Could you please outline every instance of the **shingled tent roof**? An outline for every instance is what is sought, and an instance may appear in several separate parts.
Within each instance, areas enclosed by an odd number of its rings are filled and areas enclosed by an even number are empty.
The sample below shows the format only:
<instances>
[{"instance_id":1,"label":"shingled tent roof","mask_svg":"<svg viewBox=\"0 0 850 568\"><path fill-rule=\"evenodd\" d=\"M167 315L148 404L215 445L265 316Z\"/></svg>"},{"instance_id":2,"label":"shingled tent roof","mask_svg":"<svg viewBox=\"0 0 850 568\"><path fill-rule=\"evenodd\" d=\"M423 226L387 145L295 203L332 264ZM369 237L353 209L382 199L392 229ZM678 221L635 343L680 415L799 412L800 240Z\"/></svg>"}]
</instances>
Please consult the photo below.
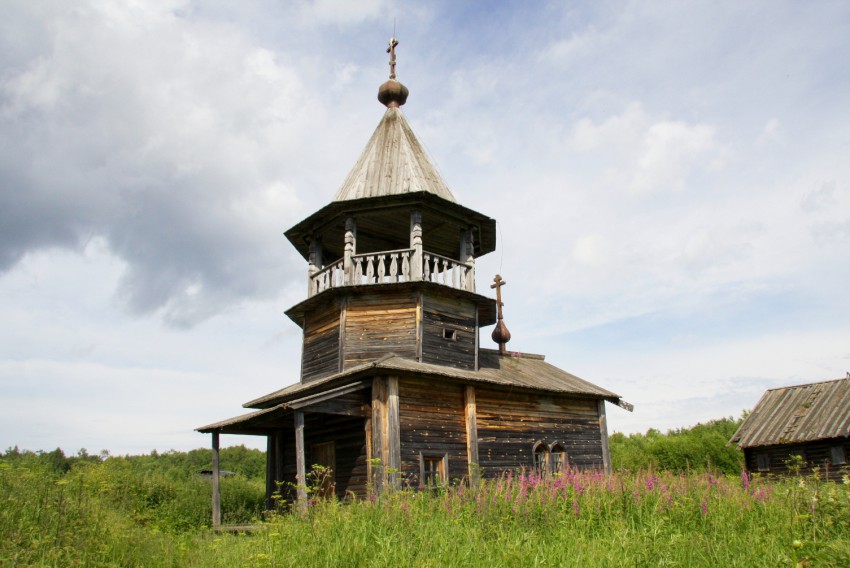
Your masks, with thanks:
<instances>
[{"instance_id":1,"label":"shingled tent roof","mask_svg":"<svg viewBox=\"0 0 850 568\"><path fill-rule=\"evenodd\" d=\"M767 390L755 407L730 440L741 448L807 442L822 439L850 437L850 378L834 380Z\"/></svg>"},{"instance_id":2,"label":"shingled tent roof","mask_svg":"<svg viewBox=\"0 0 850 568\"><path fill-rule=\"evenodd\" d=\"M457 201L431 161L399 108L389 107L355 165L334 197L332 201L345 201L373 197L381 197L420 192L427 192L452 202Z\"/></svg>"}]
</instances>

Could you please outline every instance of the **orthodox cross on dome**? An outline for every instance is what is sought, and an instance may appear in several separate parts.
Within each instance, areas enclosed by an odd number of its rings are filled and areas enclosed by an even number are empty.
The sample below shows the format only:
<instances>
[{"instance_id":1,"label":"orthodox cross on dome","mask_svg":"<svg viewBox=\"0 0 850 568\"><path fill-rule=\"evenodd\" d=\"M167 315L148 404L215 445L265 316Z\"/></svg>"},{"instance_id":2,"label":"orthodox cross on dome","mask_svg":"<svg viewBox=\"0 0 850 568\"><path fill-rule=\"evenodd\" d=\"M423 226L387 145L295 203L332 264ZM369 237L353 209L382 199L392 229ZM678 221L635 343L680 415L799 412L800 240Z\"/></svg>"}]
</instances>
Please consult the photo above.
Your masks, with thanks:
<instances>
[{"instance_id":1,"label":"orthodox cross on dome","mask_svg":"<svg viewBox=\"0 0 850 568\"><path fill-rule=\"evenodd\" d=\"M387 53L390 53L390 63L389 61L390 69L390 79L396 79L396 59L395 48L399 43L395 37L392 37L389 41L389 46L387 49Z\"/></svg>"},{"instance_id":2,"label":"orthodox cross on dome","mask_svg":"<svg viewBox=\"0 0 850 568\"><path fill-rule=\"evenodd\" d=\"M498 318L496 326L493 331L491 336L494 342L499 343L499 351L503 356L507 353L505 345L511 339L511 335L503 320L502 308L504 304L501 299L501 287L507 284L498 273L494 278L494 283L489 287L496 290L497 300L497 316Z\"/></svg>"}]
</instances>

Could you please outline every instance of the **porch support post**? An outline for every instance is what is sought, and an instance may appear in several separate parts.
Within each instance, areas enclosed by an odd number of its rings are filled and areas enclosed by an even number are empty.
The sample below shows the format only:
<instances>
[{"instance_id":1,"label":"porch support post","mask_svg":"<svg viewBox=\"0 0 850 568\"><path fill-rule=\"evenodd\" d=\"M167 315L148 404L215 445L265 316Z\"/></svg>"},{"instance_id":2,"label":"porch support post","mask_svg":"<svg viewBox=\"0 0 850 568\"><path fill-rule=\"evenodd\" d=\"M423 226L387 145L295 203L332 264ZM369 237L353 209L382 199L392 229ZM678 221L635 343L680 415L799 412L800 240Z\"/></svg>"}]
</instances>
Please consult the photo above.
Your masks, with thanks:
<instances>
[{"instance_id":1,"label":"porch support post","mask_svg":"<svg viewBox=\"0 0 850 568\"><path fill-rule=\"evenodd\" d=\"M219 452L219 431L213 431L212 434L212 524L214 528L219 527L221 523L220 494L220 475Z\"/></svg>"},{"instance_id":2,"label":"porch support post","mask_svg":"<svg viewBox=\"0 0 850 568\"><path fill-rule=\"evenodd\" d=\"M295 410L294 415L296 466L297 499L299 508L305 511L307 503L306 478L305 453L304 442L304 412Z\"/></svg>"},{"instance_id":3,"label":"porch support post","mask_svg":"<svg viewBox=\"0 0 850 568\"><path fill-rule=\"evenodd\" d=\"M413 250L410 268L410 279L414 281L422 280L423 270L423 243L422 220L422 214L420 210L415 210L411 212L410 229L410 246Z\"/></svg>"},{"instance_id":4,"label":"porch support post","mask_svg":"<svg viewBox=\"0 0 850 568\"><path fill-rule=\"evenodd\" d=\"M608 438L606 412L604 399L600 399L597 404L598 408L599 424L602 450L603 468L606 474L611 474L612 470Z\"/></svg>"},{"instance_id":5,"label":"porch support post","mask_svg":"<svg viewBox=\"0 0 850 568\"><path fill-rule=\"evenodd\" d=\"M356 221L354 217L348 217L345 222L344 247L343 265L344 277L344 283L347 285L355 284L354 279L354 271L355 269L352 257L356 254Z\"/></svg>"},{"instance_id":6,"label":"porch support post","mask_svg":"<svg viewBox=\"0 0 850 568\"><path fill-rule=\"evenodd\" d=\"M477 486L480 474L479 463L478 440L476 411L475 387L468 384L465 388L465 421L467 440L467 457L469 477L470 483L473 487Z\"/></svg>"},{"instance_id":7,"label":"porch support post","mask_svg":"<svg viewBox=\"0 0 850 568\"><path fill-rule=\"evenodd\" d=\"M273 507L273 501L272 497L274 489L276 473L275 469L276 457L276 450L275 435L272 431L267 436L266 467L266 509L271 510Z\"/></svg>"}]
</instances>

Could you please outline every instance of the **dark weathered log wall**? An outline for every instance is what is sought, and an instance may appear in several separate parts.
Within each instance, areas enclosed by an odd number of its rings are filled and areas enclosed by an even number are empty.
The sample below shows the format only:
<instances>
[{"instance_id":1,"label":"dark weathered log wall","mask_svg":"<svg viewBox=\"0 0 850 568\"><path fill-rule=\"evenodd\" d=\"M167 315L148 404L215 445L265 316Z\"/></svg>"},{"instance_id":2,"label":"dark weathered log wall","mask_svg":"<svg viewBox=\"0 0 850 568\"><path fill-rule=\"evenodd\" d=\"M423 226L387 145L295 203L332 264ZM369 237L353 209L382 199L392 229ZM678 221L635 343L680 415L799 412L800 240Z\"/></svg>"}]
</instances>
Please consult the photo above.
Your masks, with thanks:
<instances>
[{"instance_id":1,"label":"dark weathered log wall","mask_svg":"<svg viewBox=\"0 0 850 568\"><path fill-rule=\"evenodd\" d=\"M422 362L448 365L465 369L475 369L476 339L476 309L473 303L446 296L436 295L430 292L423 296L422 323ZM447 331L456 333L454 339L447 339L443 333Z\"/></svg>"},{"instance_id":2,"label":"dark weathered log wall","mask_svg":"<svg viewBox=\"0 0 850 568\"><path fill-rule=\"evenodd\" d=\"M317 310L308 314L305 319L303 348L302 353L302 382L308 382L339 371L339 342L340 320L340 306L335 300L323 310Z\"/></svg>"},{"instance_id":3,"label":"dark weathered log wall","mask_svg":"<svg viewBox=\"0 0 850 568\"><path fill-rule=\"evenodd\" d=\"M375 360L389 353L394 353L403 357L416 358L416 297L411 293L399 293L393 294L376 292L349 297L345 313L345 325L343 335L343 368L347 368Z\"/></svg>"},{"instance_id":4,"label":"dark weathered log wall","mask_svg":"<svg viewBox=\"0 0 850 568\"><path fill-rule=\"evenodd\" d=\"M311 447L316 444L334 441L335 463L334 479L336 495L343 499L348 491L360 496L365 496L367 491L367 473L365 419L321 414L305 414L305 454L308 474L312 465ZM294 483L296 478L295 459L295 442L284 445L283 455L283 478L288 482Z\"/></svg>"},{"instance_id":5,"label":"dark weathered log wall","mask_svg":"<svg viewBox=\"0 0 850 568\"><path fill-rule=\"evenodd\" d=\"M464 478L468 474L467 457L466 432L464 417L464 407L463 386L440 383L421 379L404 378L399 381L399 407L401 454L402 486L406 484L418 487L420 480L420 453L427 455L440 456L448 454L448 480Z\"/></svg>"},{"instance_id":6,"label":"dark weathered log wall","mask_svg":"<svg viewBox=\"0 0 850 568\"><path fill-rule=\"evenodd\" d=\"M479 466L483 477L493 477L507 470L532 467L532 448L537 441L542 441L550 445L556 442L560 443L566 451L570 467L603 469L602 448L597 401L581 399L560 395L544 395L521 393L504 390L476 387L477 426L479 439Z\"/></svg>"},{"instance_id":7,"label":"dark weathered log wall","mask_svg":"<svg viewBox=\"0 0 850 568\"><path fill-rule=\"evenodd\" d=\"M844 449L845 458L850 458L850 438L833 439L813 441L805 444L787 444L744 449L745 463L746 470L752 473L759 473L757 461L757 454L767 453L770 461L769 472L759 472L765 474L785 476L797 473L793 468L789 468L789 461L792 455L799 455L803 457L804 466L799 469L799 473L808 475L812 473L815 467L820 475L836 481L841 480L843 475L850 473L850 464L832 464L831 447L841 445Z\"/></svg>"}]
</instances>

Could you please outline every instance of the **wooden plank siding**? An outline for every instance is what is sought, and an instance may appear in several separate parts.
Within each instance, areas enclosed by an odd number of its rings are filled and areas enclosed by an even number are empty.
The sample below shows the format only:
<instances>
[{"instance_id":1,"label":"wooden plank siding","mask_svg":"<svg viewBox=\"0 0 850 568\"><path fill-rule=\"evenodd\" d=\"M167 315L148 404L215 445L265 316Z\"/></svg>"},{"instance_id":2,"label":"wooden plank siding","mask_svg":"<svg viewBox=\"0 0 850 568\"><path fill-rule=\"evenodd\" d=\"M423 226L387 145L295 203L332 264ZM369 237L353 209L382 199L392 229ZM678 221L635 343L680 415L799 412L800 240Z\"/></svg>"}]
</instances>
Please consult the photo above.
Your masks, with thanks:
<instances>
[{"instance_id":1,"label":"wooden plank siding","mask_svg":"<svg viewBox=\"0 0 850 568\"><path fill-rule=\"evenodd\" d=\"M787 466L791 455L800 455L803 459L804 467L800 468L799 473L805 475L812 474L816 467L820 476L835 481L841 481L843 475L850 474L850 462L846 461L850 456L850 438L838 438L813 441L805 443L787 444L747 448L744 449L745 465L748 472L769 475L788 476L796 473ZM834 445L844 447L845 464L831 464L832 456L831 452ZM769 461L769 471L759 472L757 458L758 454L767 454Z\"/></svg>"},{"instance_id":2,"label":"wooden plank siding","mask_svg":"<svg viewBox=\"0 0 850 568\"><path fill-rule=\"evenodd\" d=\"M402 486L418 487L420 483L420 453L427 455L440 456L448 454L448 467L447 476L449 480L466 478L468 474L464 390L462 385L454 384L439 384L423 379L404 378L399 381L399 415L401 450L400 463Z\"/></svg>"},{"instance_id":3,"label":"wooden plank siding","mask_svg":"<svg viewBox=\"0 0 850 568\"><path fill-rule=\"evenodd\" d=\"M381 293L371 293L348 297L345 319L343 369L376 360L389 353L411 358L416 358L416 310L417 300L415 294L402 292L393 294Z\"/></svg>"},{"instance_id":4,"label":"wooden plank siding","mask_svg":"<svg viewBox=\"0 0 850 568\"><path fill-rule=\"evenodd\" d=\"M329 442L334 442L335 465L334 470L335 494L343 499L348 491L363 498L367 493L367 484L366 439L364 428L365 419L342 416L305 413L304 438L306 469L309 475L314 459L310 451L313 445ZM294 432L290 429L288 433L294 441L283 446L283 456L282 479L293 483L296 478L296 464ZM283 492L285 497L290 499L294 496L289 488L285 487Z\"/></svg>"},{"instance_id":5,"label":"wooden plank siding","mask_svg":"<svg viewBox=\"0 0 850 568\"><path fill-rule=\"evenodd\" d=\"M423 296L422 315L422 362L452 366L458 368L474 370L476 366L476 351L477 329L476 308L473 303L456 298L429 293ZM455 333L454 339L446 339L444 332Z\"/></svg>"},{"instance_id":6,"label":"wooden plank siding","mask_svg":"<svg viewBox=\"0 0 850 568\"><path fill-rule=\"evenodd\" d=\"M305 316L303 339L301 382L308 382L339 371L340 304L335 301L322 310L316 310Z\"/></svg>"},{"instance_id":7,"label":"wooden plank siding","mask_svg":"<svg viewBox=\"0 0 850 568\"><path fill-rule=\"evenodd\" d=\"M548 444L558 442L565 448L570 467L599 469L604 468L597 400L574 398L562 395L539 395L476 387L476 401L479 459L482 476L491 477L499 475L504 471L532 467L532 448L536 441L542 441Z\"/></svg>"}]
</instances>

